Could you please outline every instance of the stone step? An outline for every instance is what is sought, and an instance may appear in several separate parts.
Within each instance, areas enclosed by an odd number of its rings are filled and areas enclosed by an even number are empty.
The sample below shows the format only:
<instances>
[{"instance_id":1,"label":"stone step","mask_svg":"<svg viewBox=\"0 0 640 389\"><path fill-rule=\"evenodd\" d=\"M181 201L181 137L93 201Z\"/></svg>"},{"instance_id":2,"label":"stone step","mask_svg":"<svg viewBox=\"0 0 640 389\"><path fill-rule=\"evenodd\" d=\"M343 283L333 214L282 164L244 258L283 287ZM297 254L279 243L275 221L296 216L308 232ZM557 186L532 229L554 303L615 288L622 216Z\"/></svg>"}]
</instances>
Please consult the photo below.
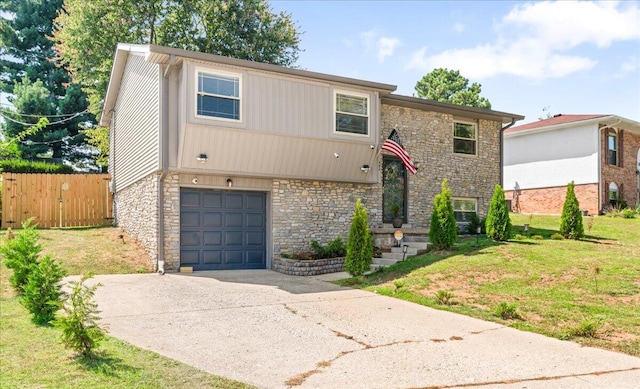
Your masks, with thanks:
<instances>
[{"instance_id":1,"label":"stone step","mask_svg":"<svg viewBox=\"0 0 640 389\"><path fill-rule=\"evenodd\" d=\"M387 267L401 261L401 258L400 260L385 258L373 258L372 264L372 268L375 267Z\"/></svg>"},{"instance_id":2,"label":"stone step","mask_svg":"<svg viewBox=\"0 0 640 389\"><path fill-rule=\"evenodd\" d=\"M395 248L401 249L401 247L405 245L409 247L409 249L423 250L427 250L429 247L429 243L425 241L424 242L408 241L403 241L400 247L392 247L392 249Z\"/></svg>"}]
</instances>

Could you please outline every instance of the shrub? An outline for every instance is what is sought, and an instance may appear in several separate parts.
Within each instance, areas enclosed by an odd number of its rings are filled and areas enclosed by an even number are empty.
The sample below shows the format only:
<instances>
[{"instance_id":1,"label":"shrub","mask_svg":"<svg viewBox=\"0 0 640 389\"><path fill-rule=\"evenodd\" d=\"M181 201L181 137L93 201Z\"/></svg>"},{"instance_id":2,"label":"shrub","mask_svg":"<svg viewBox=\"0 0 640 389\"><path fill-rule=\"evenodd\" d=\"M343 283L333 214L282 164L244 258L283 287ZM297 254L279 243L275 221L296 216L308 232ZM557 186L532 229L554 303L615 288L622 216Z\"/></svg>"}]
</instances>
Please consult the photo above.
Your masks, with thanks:
<instances>
[{"instance_id":1,"label":"shrub","mask_svg":"<svg viewBox=\"0 0 640 389\"><path fill-rule=\"evenodd\" d=\"M346 255L346 247L343 240L339 237L329 242L326 246L320 245L317 241L313 240L310 242L313 252L315 253L316 259L332 258L343 257Z\"/></svg>"},{"instance_id":2,"label":"shrub","mask_svg":"<svg viewBox=\"0 0 640 389\"><path fill-rule=\"evenodd\" d=\"M563 240L565 239L563 235L559 233L554 233L549 237L553 240Z\"/></svg>"},{"instance_id":3,"label":"shrub","mask_svg":"<svg viewBox=\"0 0 640 389\"><path fill-rule=\"evenodd\" d=\"M79 353L82 357L91 357L93 354L93 349L98 346L100 342L104 337L104 330L96 323L99 319L97 305L93 300L96 289L100 286L99 284L89 287L84 283L91 276L85 276L79 281L70 281L71 291L65 300L62 306L65 315L54 320L54 325L62 330L61 338L66 347L74 350Z\"/></svg>"},{"instance_id":4,"label":"shrub","mask_svg":"<svg viewBox=\"0 0 640 389\"><path fill-rule=\"evenodd\" d=\"M511 221L509 216L509 212L505 198L504 191L500 185L496 184L486 220L486 230L489 237L496 241L505 241L509 238L511 231Z\"/></svg>"},{"instance_id":5,"label":"shrub","mask_svg":"<svg viewBox=\"0 0 640 389\"><path fill-rule=\"evenodd\" d=\"M516 234L513 239L516 240L523 240L527 239L527 237L523 235L519 234Z\"/></svg>"},{"instance_id":6,"label":"shrub","mask_svg":"<svg viewBox=\"0 0 640 389\"><path fill-rule=\"evenodd\" d=\"M592 338L597 338L597 333L601 325L599 321L593 320L585 320L577 326L569 330L569 335L572 336Z\"/></svg>"},{"instance_id":7,"label":"shrub","mask_svg":"<svg viewBox=\"0 0 640 389\"><path fill-rule=\"evenodd\" d=\"M477 228L479 227L481 228L481 232L482 234L486 233L486 227L485 225L486 219L480 219L476 213L472 213L470 221L466 227L467 233L473 235L477 234Z\"/></svg>"},{"instance_id":8,"label":"shrub","mask_svg":"<svg viewBox=\"0 0 640 389\"><path fill-rule=\"evenodd\" d=\"M439 305L451 305L455 304L454 299L453 301L454 296L454 293L452 292L447 291L443 290L438 290L435 295L435 303Z\"/></svg>"},{"instance_id":9,"label":"shrub","mask_svg":"<svg viewBox=\"0 0 640 389\"><path fill-rule=\"evenodd\" d=\"M9 160L0 160L0 171L4 172L21 173L34 173L65 174L74 173L74 169L70 166L37 161L31 161L15 159Z\"/></svg>"},{"instance_id":10,"label":"shrub","mask_svg":"<svg viewBox=\"0 0 640 389\"><path fill-rule=\"evenodd\" d=\"M447 250L452 248L457 239L457 226L451 201L451 193L447 185L446 178L441 185L441 193L435 196L433 213L430 220L429 241L433 244L436 250Z\"/></svg>"},{"instance_id":11,"label":"shrub","mask_svg":"<svg viewBox=\"0 0 640 389\"><path fill-rule=\"evenodd\" d=\"M566 197L561 218L560 232L565 238L576 239L581 239L584 235L584 231L582 213L579 207L579 203L575 194L574 187L574 182L572 181L567 188Z\"/></svg>"},{"instance_id":12,"label":"shrub","mask_svg":"<svg viewBox=\"0 0 640 389\"><path fill-rule=\"evenodd\" d=\"M542 240L545 238L541 235L536 234L536 235L531 236L532 239L537 240Z\"/></svg>"},{"instance_id":13,"label":"shrub","mask_svg":"<svg viewBox=\"0 0 640 389\"><path fill-rule=\"evenodd\" d=\"M373 254L373 238L368 226L367 211L359 198L356 203L347 244L345 263L345 268L350 275L354 276L362 276L366 271L370 270Z\"/></svg>"},{"instance_id":14,"label":"shrub","mask_svg":"<svg viewBox=\"0 0 640 389\"><path fill-rule=\"evenodd\" d=\"M39 234L32 222L33 217L23 222L21 231L16 235L15 239L7 239L0 248L0 252L4 258L6 266L14 271L9 280L10 284L19 295L24 295L26 286L31 272L37 264L40 253L42 249L40 244L38 244Z\"/></svg>"},{"instance_id":15,"label":"shrub","mask_svg":"<svg viewBox=\"0 0 640 389\"><path fill-rule=\"evenodd\" d=\"M630 219L635 218L635 216L636 212L634 210L627 208L623 210L622 213L623 218Z\"/></svg>"},{"instance_id":16,"label":"shrub","mask_svg":"<svg viewBox=\"0 0 640 389\"><path fill-rule=\"evenodd\" d=\"M520 315L517 311L516 304L509 304L503 301L499 303L495 310L495 315L505 320L512 319L521 319Z\"/></svg>"},{"instance_id":17,"label":"shrub","mask_svg":"<svg viewBox=\"0 0 640 389\"><path fill-rule=\"evenodd\" d=\"M60 306L60 300L62 296L61 286L60 282L66 273L55 261L50 255L46 255L33 269L24 290L25 292L22 302L25 307L32 315L33 322L37 324L46 324L52 321L55 317L56 312Z\"/></svg>"}]
</instances>

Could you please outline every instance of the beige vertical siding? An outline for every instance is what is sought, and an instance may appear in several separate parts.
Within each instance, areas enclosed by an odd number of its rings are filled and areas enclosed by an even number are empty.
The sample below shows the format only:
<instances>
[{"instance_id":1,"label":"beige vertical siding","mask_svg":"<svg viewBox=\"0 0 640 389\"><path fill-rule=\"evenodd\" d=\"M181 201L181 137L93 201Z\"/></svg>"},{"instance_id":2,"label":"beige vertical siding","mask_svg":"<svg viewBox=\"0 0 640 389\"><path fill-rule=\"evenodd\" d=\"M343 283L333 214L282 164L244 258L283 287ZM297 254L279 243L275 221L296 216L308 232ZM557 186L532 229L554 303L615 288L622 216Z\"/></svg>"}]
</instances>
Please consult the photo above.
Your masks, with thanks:
<instances>
[{"instance_id":1,"label":"beige vertical siding","mask_svg":"<svg viewBox=\"0 0 640 389\"><path fill-rule=\"evenodd\" d=\"M131 54L128 58L115 109L115 118L112 124L112 142L115 142L115 151L112 147L111 166L117 191L148 175L159 168L160 104L160 72L159 65L145 62L143 56Z\"/></svg>"}]
</instances>

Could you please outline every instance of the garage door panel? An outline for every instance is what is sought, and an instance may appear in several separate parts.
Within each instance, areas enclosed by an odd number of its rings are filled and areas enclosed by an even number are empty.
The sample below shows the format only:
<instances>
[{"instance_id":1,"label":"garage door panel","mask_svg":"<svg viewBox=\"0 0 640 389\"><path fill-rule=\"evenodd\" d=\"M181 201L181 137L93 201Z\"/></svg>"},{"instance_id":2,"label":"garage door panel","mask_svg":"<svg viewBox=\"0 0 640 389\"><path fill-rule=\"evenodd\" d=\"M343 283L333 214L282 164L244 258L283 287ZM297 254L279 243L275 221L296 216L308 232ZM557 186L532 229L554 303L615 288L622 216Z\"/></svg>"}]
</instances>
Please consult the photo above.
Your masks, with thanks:
<instances>
[{"instance_id":1,"label":"garage door panel","mask_svg":"<svg viewBox=\"0 0 640 389\"><path fill-rule=\"evenodd\" d=\"M207 231L203 232L203 245L208 246L218 246L222 245L222 233L219 231Z\"/></svg>"},{"instance_id":2,"label":"garage door panel","mask_svg":"<svg viewBox=\"0 0 640 389\"><path fill-rule=\"evenodd\" d=\"M196 265L200 263L200 250L181 250L181 265Z\"/></svg>"},{"instance_id":3,"label":"garage door panel","mask_svg":"<svg viewBox=\"0 0 640 389\"><path fill-rule=\"evenodd\" d=\"M180 237L181 235L181 246L200 246L201 242L200 235L202 234L198 231L182 231Z\"/></svg>"},{"instance_id":4,"label":"garage door panel","mask_svg":"<svg viewBox=\"0 0 640 389\"><path fill-rule=\"evenodd\" d=\"M221 227L222 225L222 216L223 216L221 212L203 212L203 226L206 227Z\"/></svg>"},{"instance_id":5,"label":"garage door panel","mask_svg":"<svg viewBox=\"0 0 640 389\"><path fill-rule=\"evenodd\" d=\"M204 192L203 197L203 208L222 208L223 200L223 195L222 193L212 192Z\"/></svg>"},{"instance_id":6,"label":"garage door panel","mask_svg":"<svg viewBox=\"0 0 640 389\"><path fill-rule=\"evenodd\" d=\"M246 227L251 228L264 228L265 224L265 220L264 214L253 213L249 213L247 214L246 215Z\"/></svg>"},{"instance_id":7,"label":"garage door panel","mask_svg":"<svg viewBox=\"0 0 640 389\"><path fill-rule=\"evenodd\" d=\"M222 264L222 253L224 253L220 250L207 250L203 251L203 260L204 264L211 265L218 265Z\"/></svg>"},{"instance_id":8,"label":"garage door panel","mask_svg":"<svg viewBox=\"0 0 640 389\"><path fill-rule=\"evenodd\" d=\"M197 270L250 269L266 268L266 193L244 192L181 188L180 229L181 266L190 266Z\"/></svg>"}]
</instances>

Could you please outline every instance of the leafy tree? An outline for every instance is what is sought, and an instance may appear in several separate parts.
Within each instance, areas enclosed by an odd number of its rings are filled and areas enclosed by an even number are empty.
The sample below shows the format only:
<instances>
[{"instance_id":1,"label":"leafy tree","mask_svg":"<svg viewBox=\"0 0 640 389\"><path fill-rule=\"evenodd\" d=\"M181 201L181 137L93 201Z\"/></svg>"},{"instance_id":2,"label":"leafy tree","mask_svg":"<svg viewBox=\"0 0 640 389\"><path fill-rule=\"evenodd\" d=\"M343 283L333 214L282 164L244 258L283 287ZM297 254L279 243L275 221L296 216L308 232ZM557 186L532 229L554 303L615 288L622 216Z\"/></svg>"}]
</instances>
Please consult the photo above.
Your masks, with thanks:
<instances>
[{"instance_id":1,"label":"leafy tree","mask_svg":"<svg viewBox=\"0 0 640 389\"><path fill-rule=\"evenodd\" d=\"M481 90L481 84L475 83L469 84L469 80L461 75L459 71L442 68L438 68L427 74L420 80L416 84L415 89L418 96L422 98L460 105L491 109L491 104L489 100L480 96Z\"/></svg>"},{"instance_id":2,"label":"leafy tree","mask_svg":"<svg viewBox=\"0 0 640 389\"><path fill-rule=\"evenodd\" d=\"M266 0L205 0L189 1L167 0L125 0L115 1L93 0L65 0L64 9L55 20L56 28L54 32L55 47L62 61L69 66L75 81L81 83L89 95L91 111L96 114L100 113L102 100L105 95L113 60L113 53L118 42L141 44L154 44L288 66L293 65L297 59L299 48L299 34L290 15L286 13L273 14Z\"/></svg>"},{"instance_id":3,"label":"leafy tree","mask_svg":"<svg viewBox=\"0 0 640 389\"><path fill-rule=\"evenodd\" d=\"M37 266L34 266L27 283L25 287L25 294L22 300L23 304L32 315L33 321L37 324L46 324L50 322L55 318L55 314L60 306L60 300L63 295L60 282L66 274L65 270L61 268L51 256L47 255L38 262Z\"/></svg>"},{"instance_id":4,"label":"leafy tree","mask_svg":"<svg viewBox=\"0 0 640 389\"><path fill-rule=\"evenodd\" d=\"M22 223L22 229L14 239L7 239L0 248L0 252L5 260L5 264L8 268L14 270L9 279L10 284L19 295L24 295L26 286L33 269L37 264L42 247L38 242L39 238L39 234L32 222L33 222L33 217Z\"/></svg>"},{"instance_id":5,"label":"leafy tree","mask_svg":"<svg viewBox=\"0 0 640 389\"><path fill-rule=\"evenodd\" d=\"M62 5L62 0L41 1L25 0L0 1L3 11L0 29L0 90L15 95L8 99L16 109L2 109L2 114L5 118L3 129L5 138L10 139L43 117L49 118L49 124L39 133L15 142L23 158L30 159L45 157L77 164L91 166L92 153L86 146L83 135L79 133L81 123L90 123L93 119L92 115L85 113L74 117L73 114L86 111L88 104L85 95L78 84L72 84L67 69L54 59L56 55L53 49L53 43L49 38L53 31L53 21Z\"/></svg>"},{"instance_id":6,"label":"leafy tree","mask_svg":"<svg viewBox=\"0 0 640 389\"><path fill-rule=\"evenodd\" d=\"M451 249L457 240L457 225L455 219L453 207L451 200L451 192L447 185L446 178L441 184L441 192L435 196L433 213L431 214L429 234L429 240L434 246L435 250L447 250Z\"/></svg>"},{"instance_id":7,"label":"leafy tree","mask_svg":"<svg viewBox=\"0 0 640 389\"><path fill-rule=\"evenodd\" d=\"M359 198L356 203L347 244L347 248L345 262L345 268L352 276L357 277L361 276L370 269L373 255L373 238L368 226L367 210L362 204Z\"/></svg>"},{"instance_id":8,"label":"leafy tree","mask_svg":"<svg viewBox=\"0 0 640 389\"><path fill-rule=\"evenodd\" d=\"M489 237L496 241L507 241L510 235L512 226L507 205L505 198L504 191L500 185L496 184L486 220L486 232Z\"/></svg>"},{"instance_id":9,"label":"leafy tree","mask_svg":"<svg viewBox=\"0 0 640 389\"><path fill-rule=\"evenodd\" d=\"M563 211L561 217L560 233L566 238L579 239L584 236L584 231L582 213L580 210L579 203L575 194L574 187L574 183L573 181L567 186L566 198L563 207Z\"/></svg>"}]
</instances>

